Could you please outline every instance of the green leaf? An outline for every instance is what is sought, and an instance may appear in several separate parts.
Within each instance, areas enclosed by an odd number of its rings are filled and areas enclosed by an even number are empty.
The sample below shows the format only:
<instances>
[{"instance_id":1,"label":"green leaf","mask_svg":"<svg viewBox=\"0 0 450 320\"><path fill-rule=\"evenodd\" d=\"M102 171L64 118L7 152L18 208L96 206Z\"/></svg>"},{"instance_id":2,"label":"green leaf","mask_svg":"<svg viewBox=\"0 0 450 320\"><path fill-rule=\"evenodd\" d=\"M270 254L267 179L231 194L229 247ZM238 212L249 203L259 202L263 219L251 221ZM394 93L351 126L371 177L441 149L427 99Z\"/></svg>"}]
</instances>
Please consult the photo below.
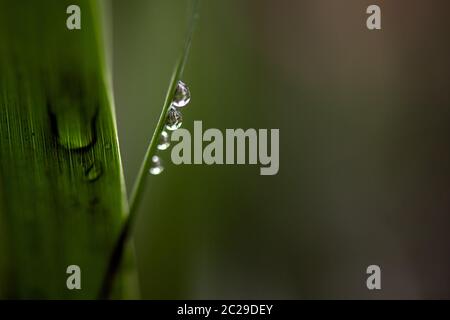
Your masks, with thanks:
<instances>
[{"instance_id":1,"label":"green leaf","mask_svg":"<svg viewBox=\"0 0 450 320\"><path fill-rule=\"evenodd\" d=\"M0 296L8 298L94 298L98 294L109 257L124 220L127 208L113 107L112 94L105 64L100 25L100 12L97 1L83 0L10 1L0 0ZM66 267L77 264L81 269L81 290L68 290L66 286ZM81 30L68 30L66 26L67 6L77 4L81 9ZM119 285L116 294L120 297L124 288Z\"/></svg>"}]
</instances>

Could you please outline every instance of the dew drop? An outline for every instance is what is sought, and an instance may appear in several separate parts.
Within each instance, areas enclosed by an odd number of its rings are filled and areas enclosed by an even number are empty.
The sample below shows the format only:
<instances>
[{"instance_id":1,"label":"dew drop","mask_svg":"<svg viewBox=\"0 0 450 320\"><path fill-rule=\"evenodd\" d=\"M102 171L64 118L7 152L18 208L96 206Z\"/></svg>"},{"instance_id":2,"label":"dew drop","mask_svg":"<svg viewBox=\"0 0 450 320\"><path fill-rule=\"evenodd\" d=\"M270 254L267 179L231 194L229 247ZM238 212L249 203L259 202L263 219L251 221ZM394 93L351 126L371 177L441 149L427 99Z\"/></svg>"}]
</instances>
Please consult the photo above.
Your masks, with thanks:
<instances>
[{"instance_id":1,"label":"dew drop","mask_svg":"<svg viewBox=\"0 0 450 320\"><path fill-rule=\"evenodd\" d=\"M180 111L173 107L170 107L169 111L168 112L166 123L166 129L170 131L173 131L179 129L182 124L182 115Z\"/></svg>"},{"instance_id":2,"label":"dew drop","mask_svg":"<svg viewBox=\"0 0 450 320\"><path fill-rule=\"evenodd\" d=\"M90 182L93 182L97 180L101 175L103 171L102 166L100 162L94 161L93 163L89 165L85 171L85 179Z\"/></svg>"},{"instance_id":3,"label":"dew drop","mask_svg":"<svg viewBox=\"0 0 450 320\"><path fill-rule=\"evenodd\" d=\"M158 142L157 149L161 150L165 150L169 148L170 144L169 137L169 135L164 129L161 133L160 137Z\"/></svg>"},{"instance_id":4,"label":"dew drop","mask_svg":"<svg viewBox=\"0 0 450 320\"><path fill-rule=\"evenodd\" d=\"M149 170L149 173L153 175L159 175L164 169L162 165L161 159L158 156L154 155L151 160L152 162L151 166Z\"/></svg>"},{"instance_id":5,"label":"dew drop","mask_svg":"<svg viewBox=\"0 0 450 320\"><path fill-rule=\"evenodd\" d=\"M190 101L191 97L190 92L188 87L184 82L180 81L178 81L178 82L174 96L173 102L172 102L175 107L180 108L186 106Z\"/></svg>"}]
</instances>

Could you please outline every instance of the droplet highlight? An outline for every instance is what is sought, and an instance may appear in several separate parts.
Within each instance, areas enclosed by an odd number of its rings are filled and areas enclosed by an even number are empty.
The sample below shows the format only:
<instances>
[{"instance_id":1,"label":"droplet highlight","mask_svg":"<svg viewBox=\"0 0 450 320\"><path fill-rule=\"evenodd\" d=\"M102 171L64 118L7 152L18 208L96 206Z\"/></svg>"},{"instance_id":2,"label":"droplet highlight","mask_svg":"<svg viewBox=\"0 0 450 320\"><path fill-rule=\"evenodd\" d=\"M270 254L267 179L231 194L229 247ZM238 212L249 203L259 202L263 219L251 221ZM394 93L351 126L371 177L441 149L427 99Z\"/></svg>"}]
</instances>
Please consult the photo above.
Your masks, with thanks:
<instances>
[{"instance_id":1,"label":"droplet highlight","mask_svg":"<svg viewBox=\"0 0 450 320\"><path fill-rule=\"evenodd\" d=\"M149 170L149 173L153 175L159 175L162 171L163 173L164 167L162 166L162 162L161 160L158 156L154 155L151 160L151 166Z\"/></svg>"},{"instance_id":2,"label":"droplet highlight","mask_svg":"<svg viewBox=\"0 0 450 320\"><path fill-rule=\"evenodd\" d=\"M169 111L168 112L166 123L166 129L170 131L174 131L181 127L182 123L182 115L180 111L173 107L170 107Z\"/></svg>"},{"instance_id":3,"label":"droplet highlight","mask_svg":"<svg viewBox=\"0 0 450 320\"><path fill-rule=\"evenodd\" d=\"M172 103L174 107L180 108L186 106L190 101L191 97L190 92L188 87L184 82L180 81L178 81L178 82L174 96L173 102Z\"/></svg>"},{"instance_id":4,"label":"droplet highlight","mask_svg":"<svg viewBox=\"0 0 450 320\"><path fill-rule=\"evenodd\" d=\"M157 148L159 150L164 150L168 149L170 145L169 135L164 129L161 133L158 143Z\"/></svg>"}]
</instances>

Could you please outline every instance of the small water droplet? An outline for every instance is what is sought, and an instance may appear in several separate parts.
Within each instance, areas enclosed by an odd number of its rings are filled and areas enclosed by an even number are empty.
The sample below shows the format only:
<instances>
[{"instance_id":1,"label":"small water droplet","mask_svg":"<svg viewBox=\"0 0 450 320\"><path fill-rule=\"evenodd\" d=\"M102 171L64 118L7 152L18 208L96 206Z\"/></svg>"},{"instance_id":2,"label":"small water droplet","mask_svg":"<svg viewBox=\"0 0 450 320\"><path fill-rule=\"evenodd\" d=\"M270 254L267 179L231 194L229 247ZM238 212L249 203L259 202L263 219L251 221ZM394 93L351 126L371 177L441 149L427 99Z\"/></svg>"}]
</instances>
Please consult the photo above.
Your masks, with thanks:
<instances>
[{"instance_id":1,"label":"small water droplet","mask_svg":"<svg viewBox=\"0 0 450 320\"><path fill-rule=\"evenodd\" d=\"M153 161L149 170L149 173L153 175L159 175L164 169L162 165L161 159L158 156L154 155L151 160Z\"/></svg>"},{"instance_id":2,"label":"small water droplet","mask_svg":"<svg viewBox=\"0 0 450 320\"><path fill-rule=\"evenodd\" d=\"M170 107L169 111L168 112L166 123L166 129L172 131L173 131L179 128L182 124L182 115L180 111L173 107Z\"/></svg>"},{"instance_id":3,"label":"small water droplet","mask_svg":"<svg viewBox=\"0 0 450 320\"><path fill-rule=\"evenodd\" d=\"M191 97L190 92L188 87L184 82L180 81L178 81L178 82L174 96L173 103L174 107L180 108L186 106L190 101Z\"/></svg>"},{"instance_id":4,"label":"small water droplet","mask_svg":"<svg viewBox=\"0 0 450 320\"><path fill-rule=\"evenodd\" d=\"M105 145L105 149L109 150L110 148L111 150L111 144L110 143L106 143Z\"/></svg>"},{"instance_id":5,"label":"small water droplet","mask_svg":"<svg viewBox=\"0 0 450 320\"><path fill-rule=\"evenodd\" d=\"M161 150L165 150L169 148L170 144L169 137L169 135L164 129L161 133L160 137L158 142L157 149Z\"/></svg>"},{"instance_id":6,"label":"small water droplet","mask_svg":"<svg viewBox=\"0 0 450 320\"><path fill-rule=\"evenodd\" d=\"M94 161L93 163L88 166L85 172L85 177L87 181L92 182L97 180L101 175L103 171L102 166L100 162Z\"/></svg>"}]
</instances>

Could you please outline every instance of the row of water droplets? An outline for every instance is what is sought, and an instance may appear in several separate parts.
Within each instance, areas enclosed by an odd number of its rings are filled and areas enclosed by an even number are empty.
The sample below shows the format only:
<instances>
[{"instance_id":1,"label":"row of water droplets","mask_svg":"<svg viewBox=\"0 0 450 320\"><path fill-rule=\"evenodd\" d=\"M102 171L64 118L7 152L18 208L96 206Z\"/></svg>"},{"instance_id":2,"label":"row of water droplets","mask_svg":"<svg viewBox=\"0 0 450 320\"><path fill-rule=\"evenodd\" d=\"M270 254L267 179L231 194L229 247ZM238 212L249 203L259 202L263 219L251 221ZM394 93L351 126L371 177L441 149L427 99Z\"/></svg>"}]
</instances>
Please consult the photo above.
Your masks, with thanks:
<instances>
[{"instance_id":1,"label":"row of water droplets","mask_svg":"<svg viewBox=\"0 0 450 320\"><path fill-rule=\"evenodd\" d=\"M170 145L170 136L169 132L174 131L181 127L182 123L182 114L180 109L184 107L189 103L191 98L189 89L185 83L181 81L178 81L173 100L167 114L167 116L164 130L162 131L158 142L157 149L162 151L168 149ZM151 166L149 170L150 174L157 175L161 173L164 169L162 162L159 156L153 154L151 161L152 161Z\"/></svg>"}]
</instances>

